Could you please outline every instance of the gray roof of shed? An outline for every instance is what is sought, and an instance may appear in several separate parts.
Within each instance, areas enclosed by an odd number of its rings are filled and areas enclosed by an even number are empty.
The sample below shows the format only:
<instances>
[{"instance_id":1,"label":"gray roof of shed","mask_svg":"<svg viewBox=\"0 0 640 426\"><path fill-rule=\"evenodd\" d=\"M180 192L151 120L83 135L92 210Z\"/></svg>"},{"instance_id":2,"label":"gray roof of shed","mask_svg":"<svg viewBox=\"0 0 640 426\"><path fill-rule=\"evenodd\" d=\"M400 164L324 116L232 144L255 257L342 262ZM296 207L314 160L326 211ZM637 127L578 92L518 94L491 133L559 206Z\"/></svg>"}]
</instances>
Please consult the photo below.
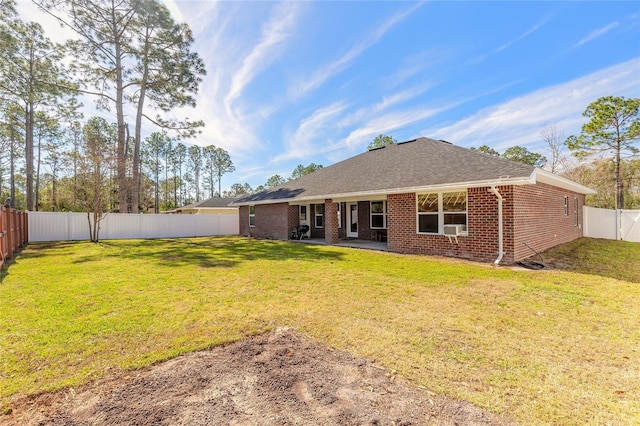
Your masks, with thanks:
<instances>
[{"instance_id":1,"label":"gray roof of shed","mask_svg":"<svg viewBox=\"0 0 640 426\"><path fill-rule=\"evenodd\" d=\"M352 196L395 193L423 188L433 187L486 185L488 181L497 184L521 183L530 183L535 170L542 171L532 166L489 155L454 145L448 142L421 137L416 139L368 151L262 192L244 197L237 201L236 205L347 197Z\"/></svg>"}]
</instances>

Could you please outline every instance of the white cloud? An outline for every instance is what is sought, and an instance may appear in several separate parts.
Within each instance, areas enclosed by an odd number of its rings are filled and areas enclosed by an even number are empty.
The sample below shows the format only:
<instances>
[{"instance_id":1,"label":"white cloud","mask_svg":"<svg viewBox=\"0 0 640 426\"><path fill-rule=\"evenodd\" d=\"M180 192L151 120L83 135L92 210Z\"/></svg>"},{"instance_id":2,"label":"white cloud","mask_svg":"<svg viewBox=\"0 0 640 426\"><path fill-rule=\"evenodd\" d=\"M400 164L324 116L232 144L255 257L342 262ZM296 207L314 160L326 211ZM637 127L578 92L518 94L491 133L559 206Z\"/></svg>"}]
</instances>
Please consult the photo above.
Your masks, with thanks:
<instances>
[{"instance_id":1,"label":"white cloud","mask_svg":"<svg viewBox=\"0 0 640 426\"><path fill-rule=\"evenodd\" d=\"M302 120L297 130L286 140L286 149L284 153L274 158L272 162L278 162L298 158L307 158L318 154L318 152L326 152L328 145L328 137L329 129L334 130L334 125L332 125L348 106L345 103L340 101L316 110L308 117Z\"/></svg>"},{"instance_id":2,"label":"white cloud","mask_svg":"<svg viewBox=\"0 0 640 426\"><path fill-rule=\"evenodd\" d=\"M234 73L231 83L231 87L225 101L229 110L231 106L232 101L239 97L246 86L253 80L256 75L277 58L277 51L282 43L291 35L291 31L296 22L296 18L298 17L299 3L295 2L284 2L279 4L275 7L271 19L262 26L262 37L260 41L244 59L241 68Z\"/></svg>"},{"instance_id":3,"label":"white cloud","mask_svg":"<svg viewBox=\"0 0 640 426\"><path fill-rule=\"evenodd\" d=\"M401 129L407 126L436 115L450 108L452 105L436 108L422 107L400 111L396 111L372 118L350 133L343 141L343 145L350 149L361 146L365 146L372 141L374 137L380 134L390 133L394 130Z\"/></svg>"},{"instance_id":4,"label":"white cloud","mask_svg":"<svg viewBox=\"0 0 640 426\"><path fill-rule=\"evenodd\" d=\"M303 96L307 93L317 88L330 78L347 68L353 61L365 51L377 43L386 33L412 13L422 6L422 3L416 3L415 5L393 16L384 22L373 31L368 34L345 54L328 64L323 65L314 73L307 80L294 84L289 91L292 98L297 99Z\"/></svg>"},{"instance_id":5,"label":"white cloud","mask_svg":"<svg viewBox=\"0 0 640 426\"><path fill-rule=\"evenodd\" d=\"M574 47L579 47L604 35L614 28L620 24L616 21L609 24L602 28L596 30L592 32L584 38L579 41Z\"/></svg>"},{"instance_id":6,"label":"white cloud","mask_svg":"<svg viewBox=\"0 0 640 426\"><path fill-rule=\"evenodd\" d=\"M566 135L578 132L583 121L582 113L588 105L599 97L611 95L618 96L638 96L640 92L640 81L637 77L640 66L640 57L632 60L607 68L568 82L538 90L492 107L486 108L473 115L448 126L424 130L423 135L446 140L466 147L487 145L499 150L516 145L526 146L539 143L541 130L547 123L557 123Z\"/></svg>"},{"instance_id":7,"label":"white cloud","mask_svg":"<svg viewBox=\"0 0 640 426\"><path fill-rule=\"evenodd\" d=\"M535 25L531 28L522 34L518 37L504 44L497 49L496 48L496 52L499 52L506 49L524 39L535 32L545 24L545 22L542 22Z\"/></svg>"}]
</instances>

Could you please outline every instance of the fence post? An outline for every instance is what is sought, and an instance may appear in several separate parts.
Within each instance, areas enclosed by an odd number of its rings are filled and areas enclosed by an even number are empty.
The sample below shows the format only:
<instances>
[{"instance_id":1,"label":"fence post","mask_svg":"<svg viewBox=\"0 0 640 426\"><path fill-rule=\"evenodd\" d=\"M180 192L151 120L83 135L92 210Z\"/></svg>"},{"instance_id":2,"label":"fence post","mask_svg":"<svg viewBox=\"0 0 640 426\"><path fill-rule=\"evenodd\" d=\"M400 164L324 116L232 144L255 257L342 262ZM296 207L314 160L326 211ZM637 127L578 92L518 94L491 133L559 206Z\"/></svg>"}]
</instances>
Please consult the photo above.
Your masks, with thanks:
<instances>
[{"instance_id":1,"label":"fence post","mask_svg":"<svg viewBox=\"0 0 640 426\"><path fill-rule=\"evenodd\" d=\"M6 220L7 234L7 257L12 259L13 255L13 233L12 214L12 210L9 208L7 208Z\"/></svg>"},{"instance_id":2,"label":"fence post","mask_svg":"<svg viewBox=\"0 0 640 426\"><path fill-rule=\"evenodd\" d=\"M616 238L617 240L621 240L623 239L622 234L622 209L616 209Z\"/></svg>"}]
</instances>

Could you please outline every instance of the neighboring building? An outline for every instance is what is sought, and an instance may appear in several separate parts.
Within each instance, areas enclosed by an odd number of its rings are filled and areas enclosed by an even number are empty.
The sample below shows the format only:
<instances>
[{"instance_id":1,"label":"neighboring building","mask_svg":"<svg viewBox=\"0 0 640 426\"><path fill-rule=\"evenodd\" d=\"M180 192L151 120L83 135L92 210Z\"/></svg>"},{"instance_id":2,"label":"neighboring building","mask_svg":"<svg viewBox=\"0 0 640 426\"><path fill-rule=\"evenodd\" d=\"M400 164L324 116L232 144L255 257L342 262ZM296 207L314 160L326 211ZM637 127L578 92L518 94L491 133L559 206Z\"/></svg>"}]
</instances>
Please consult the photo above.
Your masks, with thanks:
<instances>
[{"instance_id":1,"label":"neighboring building","mask_svg":"<svg viewBox=\"0 0 640 426\"><path fill-rule=\"evenodd\" d=\"M230 206L231 203L240 199L238 198L225 198L215 197L174 209L166 213L183 214L238 214L238 206Z\"/></svg>"},{"instance_id":2,"label":"neighboring building","mask_svg":"<svg viewBox=\"0 0 640 426\"><path fill-rule=\"evenodd\" d=\"M481 261L512 263L533 255L532 250L541 251L583 236L582 209L586 194L595 193L591 189L535 167L484 154L437 140L420 138L366 152L268 190L239 199L232 205L239 206L240 234L260 238L289 239L292 229L300 225L309 225L310 238L324 238L329 245L348 238L387 240L388 250L392 252L451 256Z\"/></svg>"}]
</instances>

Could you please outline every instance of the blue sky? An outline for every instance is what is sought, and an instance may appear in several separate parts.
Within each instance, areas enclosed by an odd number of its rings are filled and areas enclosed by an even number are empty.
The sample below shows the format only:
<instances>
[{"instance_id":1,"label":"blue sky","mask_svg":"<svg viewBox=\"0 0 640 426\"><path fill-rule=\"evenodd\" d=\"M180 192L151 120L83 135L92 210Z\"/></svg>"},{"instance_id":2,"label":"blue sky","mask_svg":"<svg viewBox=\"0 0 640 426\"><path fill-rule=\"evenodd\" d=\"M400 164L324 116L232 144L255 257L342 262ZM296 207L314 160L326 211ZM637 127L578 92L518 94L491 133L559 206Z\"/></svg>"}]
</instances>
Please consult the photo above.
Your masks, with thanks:
<instances>
[{"instance_id":1,"label":"blue sky","mask_svg":"<svg viewBox=\"0 0 640 426\"><path fill-rule=\"evenodd\" d=\"M195 34L194 48L205 61L208 73L201 86L196 110L179 111L178 115L206 121L203 133L189 143L220 146L229 151L237 171L223 177L222 187L247 182L255 188L276 173L287 178L298 164L316 163L326 166L363 152L377 134L388 134L401 142L421 136L443 139L464 147L488 145L500 151L517 144L549 156L539 131L553 122L566 136L577 133L584 121L581 114L589 103L604 95L640 97L640 2L624 1L519 2L513 1L467 2L451 1L417 2L309 1L301 2L193 1L165 0L176 19L187 22Z\"/></svg>"}]
</instances>

